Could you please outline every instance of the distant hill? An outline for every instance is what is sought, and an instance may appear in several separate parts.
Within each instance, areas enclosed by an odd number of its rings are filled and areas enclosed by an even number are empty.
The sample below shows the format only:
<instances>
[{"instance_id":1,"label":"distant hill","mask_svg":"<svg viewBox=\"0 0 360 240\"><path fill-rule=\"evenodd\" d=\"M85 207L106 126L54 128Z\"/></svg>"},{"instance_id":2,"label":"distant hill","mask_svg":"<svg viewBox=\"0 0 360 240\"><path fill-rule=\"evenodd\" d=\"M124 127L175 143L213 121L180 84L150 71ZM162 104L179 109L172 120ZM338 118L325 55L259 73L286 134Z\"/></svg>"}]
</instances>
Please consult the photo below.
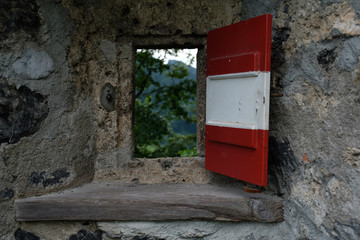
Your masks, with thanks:
<instances>
[{"instance_id":1,"label":"distant hill","mask_svg":"<svg viewBox=\"0 0 360 240\"><path fill-rule=\"evenodd\" d=\"M160 86L170 85L176 83L181 82L181 79L173 79L169 77L166 76L166 73L158 74L160 73L153 73L152 75L153 79L156 79L162 85ZM196 82L196 68L194 68L188 65L185 65L188 70L189 74L187 77L187 78L194 79ZM175 60L169 60L168 64L171 66L172 66L178 63L184 64L183 62Z\"/></svg>"}]
</instances>

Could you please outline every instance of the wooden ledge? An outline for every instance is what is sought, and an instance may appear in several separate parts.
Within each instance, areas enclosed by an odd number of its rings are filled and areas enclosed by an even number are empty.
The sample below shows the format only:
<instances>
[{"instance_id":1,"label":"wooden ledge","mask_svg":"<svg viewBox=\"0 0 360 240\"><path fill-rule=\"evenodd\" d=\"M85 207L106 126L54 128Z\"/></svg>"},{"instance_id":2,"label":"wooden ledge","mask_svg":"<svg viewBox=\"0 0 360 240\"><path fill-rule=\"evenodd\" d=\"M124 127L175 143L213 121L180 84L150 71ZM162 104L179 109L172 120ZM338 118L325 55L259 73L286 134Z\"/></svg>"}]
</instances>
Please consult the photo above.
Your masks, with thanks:
<instances>
[{"instance_id":1,"label":"wooden ledge","mask_svg":"<svg viewBox=\"0 0 360 240\"><path fill-rule=\"evenodd\" d=\"M223 187L210 185L178 184L124 185L112 183L94 183L75 189L37 197L32 197L15 201L17 221L69 220L90 220L109 221L122 220L127 221L166 220L190 220L194 219L213 220L240 221L276 222L283 221L283 200L277 196L261 193L248 193L236 187Z\"/></svg>"}]
</instances>

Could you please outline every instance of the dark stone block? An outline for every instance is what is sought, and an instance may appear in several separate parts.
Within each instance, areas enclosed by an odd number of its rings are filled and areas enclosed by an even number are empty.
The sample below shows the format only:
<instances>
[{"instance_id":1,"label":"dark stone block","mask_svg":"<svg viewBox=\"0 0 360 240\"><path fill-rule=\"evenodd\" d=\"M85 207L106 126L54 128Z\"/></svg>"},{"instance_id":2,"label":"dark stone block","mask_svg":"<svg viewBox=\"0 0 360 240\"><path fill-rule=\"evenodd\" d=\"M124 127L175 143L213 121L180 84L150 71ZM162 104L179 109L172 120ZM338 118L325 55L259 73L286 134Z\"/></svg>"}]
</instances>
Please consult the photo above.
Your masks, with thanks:
<instances>
[{"instance_id":1,"label":"dark stone block","mask_svg":"<svg viewBox=\"0 0 360 240\"><path fill-rule=\"evenodd\" d=\"M159 160L159 164L160 163L162 168L165 170L167 170L172 167L173 163L173 161L169 160Z\"/></svg>"},{"instance_id":2,"label":"dark stone block","mask_svg":"<svg viewBox=\"0 0 360 240\"><path fill-rule=\"evenodd\" d=\"M160 238L151 236L136 236L132 239L135 240L165 240L164 238Z\"/></svg>"},{"instance_id":3,"label":"dark stone block","mask_svg":"<svg viewBox=\"0 0 360 240\"><path fill-rule=\"evenodd\" d=\"M79 7L85 7L87 8L93 6L91 7L97 8L101 7L102 1L100 0L74 0L73 2L74 6Z\"/></svg>"},{"instance_id":4,"label":"dark stone block","mask_svg":"<svg viewBox=\"0 0 360 240\"><path fill-rule=\"evenodd\" d=\"M343 35L343 34L339 29L335 28L334 27L331 31L331 35L333 38L342 37Z\"/></svg>"},{"instance_id":5,"label":"dark stone block","mask_svg":"<svg viewBox=\"0 0 360 240\"><path fill-rule=\"evenodd\" d=\"M44 187L51 185L53 185L58 184L63 182L59 180L61 179L51 178L47 178L49 179L44 179L44 181L42 183Z\"/></svg>"},{"instance_id":6,"label":"dark stone block","mask_svg":"<svg viewBox=\"0 0 360 240\"><path fill-rule=\"evenodd\" d=\"M283 13L288 14L289 10L289 5L287 4L284 6Z\"/></svg>"},{"instance_id":7,"label":"dark stone block","mask_svg":"<svg viewBox=\"0 0 360 240\"><path fill-rule=\"evenodd\" d=\"M124 6L126 7L123 7L122 11L122 15L128 15L130 12L130 8L128 6Z\"/></svg>"},{"instance_id":8,"label":"dark stone block","mask_svg":"<svg viewBox=\"0 0 360 240\"><path fill-rule=\"evenodd\" d=\"M322 3L326 5L329 5L335 3L342 3L345 1L343 0L322 0Z\"/></svg>"},{"instance_id":9,"label":"dark stone block","mask_svg":"<svg viewBox=\"0 0 360 240\"><path fill-rule=\"evenodd\" d=\"M20 29L25 31L34 35L37 31L40 26L41 21L38 12L38 7L35 0L0 0L0 40L6 39L7 37L6 33L12 31L20 30Z\"/></svg>"},{"instance_id":10,"label":"dark stone block","mask_svg":"<svg viewBox=\"0 0 360 240\"><path fill-rule=\"evenodd\" d=\"M63 169L59 169L61 170L58 170L52 173L52 176L57 179L66 178L70 176L70 173Z\"/></svg>"},{"instance_id":11,"label":"dark stone block","mask_svg":"<svg viewBox=\"0 0 360 240\"><path fill-rule=\"evenodd\" d=\"M84 230L81 230L75 235L70 236L69 240L102 240L102 231L96 230L98 231L93 232L89 232Z\"/></svg>"},{"instance_id":12,"label":"dark stone block","mask_svg":"<svg viewBox=\"0 0 360 240\"><path fill-rule=\"evenodd\" d=\"M18 229L14 234L15 240L39 240L41 239L37 236L29 232L23 231L20 229Z\"/></svg>"},{"instance_id":13,"label":"dark stone block","mask_svg":"<svg viewBox=\"0 0 360 240\"><path fill-rule=\"evenodd\" d=\"M36 172L31 173L29 180L31 183L36 184L36 185L40 183L45 187L51 185L59 184L63 182L62 179L64 179L70 176L70 173L63 169L60 169L50 174L54 177L50 178L45 178L45 172L38 173Z\"/></svg>"},{"instance_id":14,"label":"dark stone block","mask_svg":"<svg viewBox=\"0 0 360 240\"><path fill-rule=\"evenodd\" d=\"M102 106L106 111L110 112L115 110L115 89L110 83L106 83L102 88L101 92L100 101L100 102Z\"/></svg>"},{"instance_id":15,"label":"dark stone block","mask_svg":"<svg viewBox=\"0 0 360 240\"><path fill-rule=\"evenodd\" d=\"M286 27L285 27L278 29L274 31L272 43L272 48L277 48L281 47L283 42L286 42L290 35L290 28Z\"/></svg>"},{"instance_id":16,"label":"dark stone block","mask_svg":"<svg viewBox=\"0 0 360 240\"><path fill-rule=\"evenodd\" d=\"M9 157L7 156L2 156L2 159L5 166L7 166L7 161L8 163Z\"/></svg>"},{"instance_id":17,"label":"dark stone block","mask_svg":"<svg viewBox=\"0 0 360 240\"><path fill-rule=\"evenodd\" d=\"M32 183L37 184L42 182L43 180L44 182L44 176L45 172L39 173L34 172L32 173L31 174L29 180Z\"/></svg>"},{"instance_id":18,"label":"dark stone block","mask_svg":"<svg viewBox=\"0 0 360 240\"><path fill-rule=\"evenodd\" d=\"M319 52L318 56L317 57L318 63L325 67L326 71L327 70L329 69L329 65L333 63L335 60L337 55L335 51L337 49L335 48L331 49L325 49Z\"/></svg>"},{"instance_id":19,"label":"dark stone block","mask_svg":"<svg viewBox=\"0 0 360 240\"><path fill-rule=\"evenodd\" d=\"M285 57L284 50L282 44L287 41L290 35L290 28L284 27L285 28L281 28L274 31L273 36L271 54L271 72L272 70L271 78L271 82L272 82L271 86L276 88L280 88L282 87L282 83L281 82L285 73L286 69L284 66L285 62ZM272 92L276 92L280 90L275 90Z\"/></svg>"},{"instance_id":20,"label":"dark stone block","mask_svg":"<svg viewBox=\"0 0 360 240\"><path fill-rule=\"evenodd\" d=\"M11 143L17 143L22 137L31 135L37 131L38 131L42 122L48 116L48 108L46 99L41 94L31 91L28 87L22 86L18 89L13 86L8 84L4 79L0 79L0 143L6 142Z\"/></svg>"},{"instance_id":21,"label":"dark stone block","mask_svg":"<svg viewBox=\"0 0 360 240\"><path fill-rule=\"evenodd\" d=\"M4 190L0 191L0 198L6 199L10 199L13 198L14 194L14 191L11 189L5 188Z\"/></svg>"}]
</instances>

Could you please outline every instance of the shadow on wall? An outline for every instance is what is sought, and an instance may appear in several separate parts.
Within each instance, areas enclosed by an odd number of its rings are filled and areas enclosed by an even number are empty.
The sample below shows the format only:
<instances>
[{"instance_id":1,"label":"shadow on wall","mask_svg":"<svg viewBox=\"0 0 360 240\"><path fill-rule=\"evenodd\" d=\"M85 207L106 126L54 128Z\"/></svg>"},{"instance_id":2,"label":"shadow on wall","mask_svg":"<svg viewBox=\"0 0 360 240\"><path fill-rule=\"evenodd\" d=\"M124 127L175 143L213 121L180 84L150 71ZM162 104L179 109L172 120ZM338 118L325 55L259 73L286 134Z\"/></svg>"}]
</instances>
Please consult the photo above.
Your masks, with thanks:
<instances>
[{"instance_id":1,"label":"shadow on wall","mask_svg":"<svg viewBox=\"0 0 360 240\"><path fill-rule=\"evenodd\" d=\"M272 136L269 136L269 158L268 162L269 170L269 179L268 181L269 187L280 195L282 195L280 189L289 187L287 183L291 180L291 173L296 171L299 167L298 162L290 145L289 139L280 140Z\"/></svg>"}]
</instances>

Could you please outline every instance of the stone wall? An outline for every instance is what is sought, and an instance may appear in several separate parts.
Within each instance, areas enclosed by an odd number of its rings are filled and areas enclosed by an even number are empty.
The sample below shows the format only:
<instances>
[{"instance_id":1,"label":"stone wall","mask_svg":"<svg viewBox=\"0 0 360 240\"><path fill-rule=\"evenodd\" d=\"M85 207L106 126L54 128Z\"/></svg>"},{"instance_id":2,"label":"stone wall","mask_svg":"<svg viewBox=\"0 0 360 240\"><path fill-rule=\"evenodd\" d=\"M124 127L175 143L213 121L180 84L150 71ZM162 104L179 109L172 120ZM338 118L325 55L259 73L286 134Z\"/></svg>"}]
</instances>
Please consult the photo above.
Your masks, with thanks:
<instances>
[{"instance_id":1,"label":"stone wall","mask_svg":"<svg viewBox=\"0 0 360 240\"><path fill-rule=\"evenodd\" d=\"M360 235L360 96L360 5L357 0L263 0L189 1L162 0L144 1L122 0L117 1L95 0L41 0L23 1L5 0L0 3L0 222L0 239L249 239L358 239ZM207 172L203 168L204 142L204 114L206 54L206 34L210 30L265 13L273 14L272 68L269 153L269 187L263 190L282 195L285 201L285 221L277 224L187 221L171 222L50 222L16 223L13 200L76 187L91 181L114 181L142 183L177 182L243 184L238 181ZM135 48L168 47L198 48L198 150L200 158L178 159L133 160L133 76ZM108 94L112 96L111 101L103 97Z\"/></svg>"},{"instance_id":2,"label":"stone wall","mask_svg":"<svg viewBox=\"0 0 360 240\"><path fill-rule=\"evenodd\" d=\"M8 0L0 2L0 87L0 173L0 239L26 239L19 232L15 233L21 227L15 221L14 199L57 191L61 189L75 187L85 182L89 182L93 178L96 152L95 138L96 128L91 95L82 94L76 91L72 75L73 71L67 63L71 41L74 35L74 25L68 12L59 1L21 1Z\"/></svg>"}]
</instances>

